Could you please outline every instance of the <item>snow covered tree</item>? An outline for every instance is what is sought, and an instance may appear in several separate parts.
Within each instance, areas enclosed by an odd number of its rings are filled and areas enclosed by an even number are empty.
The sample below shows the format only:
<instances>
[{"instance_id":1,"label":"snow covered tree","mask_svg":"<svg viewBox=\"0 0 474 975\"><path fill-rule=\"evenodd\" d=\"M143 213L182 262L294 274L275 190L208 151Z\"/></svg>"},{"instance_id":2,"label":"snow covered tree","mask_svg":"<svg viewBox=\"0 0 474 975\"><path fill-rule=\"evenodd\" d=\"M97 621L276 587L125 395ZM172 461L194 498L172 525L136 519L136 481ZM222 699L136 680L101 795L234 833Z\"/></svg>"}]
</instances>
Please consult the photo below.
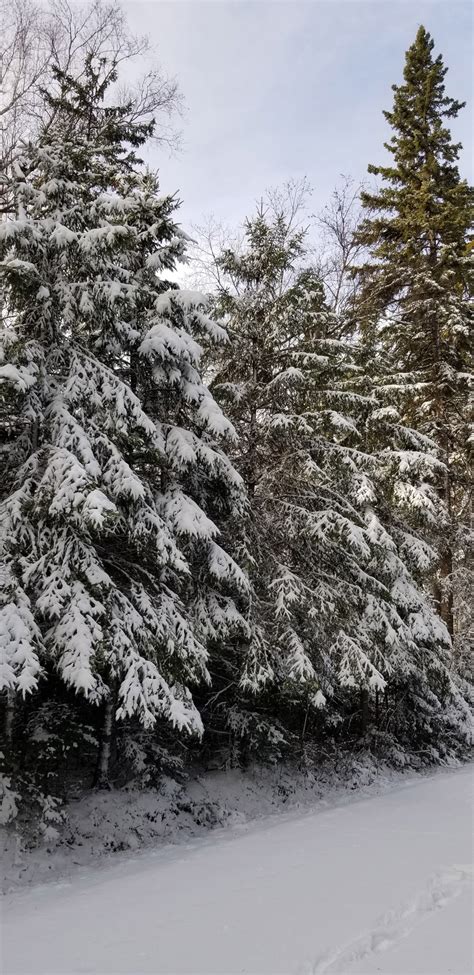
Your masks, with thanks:
<instances>
[{"instance_id":1,"label":"snow covered tree","mask_svg":"<svg viewBox=\"0 0 474 975\"><path fill-rule=\"evenodd\" d=\"M42 126L51 124L56 108L54 103L44 98L44 91L56 90L57 69L80 77L88 55L108 57L112 70L114 58L123 73L124 63L144 61L152 50L148 37L136 37L131 33L123 7L113 0L92 0L83 4L71 3L66 0L0 0L0 54L2 97L0 108L0 154L3 170L10 169L26 138L34 138ZM143 74L132 87L121 78L120 88L115 91L122 104L128 103L130 121L160 119L153 136L158 142L176 146L179 140L172 121L180 107L180 97L175 80L165 77L159 67L154 66ZM9 195L10 183L2 181L0 188L0 214L10 213L15 206Z\"/></svg>"},{"instance_id":2,"label":"snow covered tree","mask_svg":"<svg viewBox=\"0 0 474 975\"><path fill-rule=\"evenodd\" d=\"M220 257L220 271L229 284L221 288L216 300L231 340L215 354L212 390L223 400L240 436L234 458L248 488L251 512L247 527L248 566L252 582L252 634L241 686L254 693L269 685L283 698L317 710L332 700L335 713L341 688L353 688L366 699L392 682L429 669L446 671L449 637L417 582L433 554L415 529L409 534L401 513L408 509L433 518L439 500L428 479L440 465L433 455L433 445L386 413L369 389L360 391L354 348L333 337L335 325L318 276L304 261L305 232L284 208L263 208L246 225L246 246L240 254L229 250Z\"/></svg>"},{"instance_id":3,"label":"snow covered tree","mask_svg":"<svg viewBox=\"0 0 474 975\"><path fill-rule=\"evenodd\" d=\"M453 570L456 566L456 549L464 547L459 528L468 520L472 493L468 387L472 380L473 258L471 239L474 214L474 192L460 176L457 163L461 146L453 142L445 120L454 119L464 105L445 94L445 71L441 55L433 56L434 41L422 26L406 55L403 84L394 86L394 109L384 113L393 133L385 147L393 157L390 165L369 167L369 171L382 179L379 189L361 194L366 216L355 239L370 252L367 262L358 269L360 289L358 313L372 348L382 344L384 368L376 380L390 402L397 402L405 423L434 439L441 449L445 468L438 487L450 514L450 526L444 525L436 599L448 628L453 633Z\"/></svg>"},{"instance_id":4,"label":"snow covered tree","mask_svg":"<svg viewBox=\"0 0 474 975\"><path fill-rule=\"evenodd\" d=\"M245 598L246 577L219 543L220 528L242 505L241 481L221 447L234 431L200 377L200 338L220 342L226 334L209 319L202 295L179 291L165 276L183 257L187 240L174 221L175 199L159 195L157 178L143 167L136 151L153 132L153 124L130 122L129 106L109 106L105 96L115 74L103 60L88 59L82 80L57 72L60 94L55 100L53 121L36 143L26 147L11 179L17 217L0 225L0 278L4 296L0 375L3 478L1 489L2 602L0 611L1 687L10 697L34 691L41 676L55 671L67 686L93 703L105 702L105 720L99 779L106 781L112 719L137 717L148 728L162 715L178 728L201 733L203 724L191 696L190 685L209 678L207 665L210 647L231 639L247 626L235 602Z\"/></svg>"},{"instance_id":5,"label":"snow covered tree","mask_svg":"<svg viewBox=\"0 0 474 975\"><path fill-rule=\"evenodd\" d=\"M455 672L455 656L447 628L436 613L429 590L429 580L437 561L436 541L443 526L449 527L449 515L436 487L445 469L435 443L406 425L395 406L386 406L374 388L367 408L358 411L356 436L353 441L355 447L367 454L367 462L359 469L360 489L355 504L362 515L371 539L380 551L372 566L373 573L387 589L398 621L394 626L396 637L389 659L390 669L385 691L385 713L381 723L377 693L375 703L376 725L397 736L406 748L424 745L429 749L463 749L470 740L472 721L467 685ZM362 371L351 380L352 388L367 392L370 387L367 374Z\"/></svg>"}]
</instances>

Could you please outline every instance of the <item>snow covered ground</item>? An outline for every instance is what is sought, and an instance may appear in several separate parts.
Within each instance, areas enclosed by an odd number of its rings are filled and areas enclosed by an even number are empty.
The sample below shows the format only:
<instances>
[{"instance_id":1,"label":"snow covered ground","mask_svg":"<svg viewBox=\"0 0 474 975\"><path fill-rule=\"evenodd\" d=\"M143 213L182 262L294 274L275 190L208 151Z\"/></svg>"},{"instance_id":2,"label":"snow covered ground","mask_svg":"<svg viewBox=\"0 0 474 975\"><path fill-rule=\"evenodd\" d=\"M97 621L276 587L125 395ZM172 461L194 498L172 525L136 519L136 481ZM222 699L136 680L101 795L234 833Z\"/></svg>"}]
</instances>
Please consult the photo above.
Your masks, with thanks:
<instances>
[{"instance_id":1,"label":"snow covered ground","mask_svg":"<svg viewBox=\"0 0 474 975\"><path fill-rule=\"evenodd\" d=\"M162 774L156 787L135 785L109 790L86 789L65 805L66 822L59 827L57 839L35 837L35 818L20 822L20 830L10 827L0 829L0 879L2 893L9 893L20 887L69 879L80 870L99 866L99 861L136 854L140 850L185 843L220 827L240 826L291 811L323 808L354 801L354 796L379 795L420 774L427 774L427 767L416 770L409 766L393 769L366 751L355 754L348 751L320 757L317 766L299 767L297 763L272 765L255 764L246 769L190 770L188 776L180 781Z\"/></svg>"},{"instance_id":2,"label":"snow covered ground","mask_svg":"<svg viewBox=\"0 0 474 975\"><path fill-rule=\"evenodd\" d=\"M469 975L473 968L472 921L472 880L473 766L398 785L389 793L316 812L292 813L244 827L215 831L186 845L143 854L97 870L89 869L69 882L40 887L5 897L2 918L3 973L95 973L167 973L221 975L228 973L308 975L319 973L398 973L404 975Z\"/></svg>"}]
</instances>

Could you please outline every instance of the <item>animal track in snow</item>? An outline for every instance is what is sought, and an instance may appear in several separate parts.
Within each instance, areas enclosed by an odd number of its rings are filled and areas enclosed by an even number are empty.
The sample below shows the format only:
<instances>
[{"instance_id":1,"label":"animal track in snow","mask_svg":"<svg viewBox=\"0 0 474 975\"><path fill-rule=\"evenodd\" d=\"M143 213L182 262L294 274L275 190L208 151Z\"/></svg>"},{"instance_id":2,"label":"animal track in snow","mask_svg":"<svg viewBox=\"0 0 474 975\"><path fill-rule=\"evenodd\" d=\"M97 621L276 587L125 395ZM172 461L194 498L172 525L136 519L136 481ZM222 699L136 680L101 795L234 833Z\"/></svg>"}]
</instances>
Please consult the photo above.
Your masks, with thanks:
<instances>
[{"instance_id":1,"label":"animal track in snow","mask_svg":"<svg viewBox=\"0 0 474 975\"><path fill-rule=\"evenodd\" d=\"M467 884L472 883L473 871L472 865L453 865L451 868L436 874L430 879L426 887L404 906L388 912L377 920L373 928L344 946L329 951L303 970L308 975L342 975L348 971L348 966L355 961L360 961L375 953L386 951L405 938L430 914L441 909L458 896Z\"/></svg>"}]
</instances>

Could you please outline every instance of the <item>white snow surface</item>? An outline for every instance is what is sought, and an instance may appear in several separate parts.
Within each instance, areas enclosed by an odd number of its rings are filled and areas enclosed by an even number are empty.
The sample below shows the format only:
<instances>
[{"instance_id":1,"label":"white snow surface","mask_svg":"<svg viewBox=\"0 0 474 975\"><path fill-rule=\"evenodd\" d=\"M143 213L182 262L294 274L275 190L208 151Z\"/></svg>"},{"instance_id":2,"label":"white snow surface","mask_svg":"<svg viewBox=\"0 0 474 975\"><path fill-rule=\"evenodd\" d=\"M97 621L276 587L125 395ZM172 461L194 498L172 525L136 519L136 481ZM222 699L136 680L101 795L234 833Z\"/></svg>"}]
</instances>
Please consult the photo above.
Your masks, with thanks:
<instances>
[{"instance_id":1,"label":"white snow surface","mask_svg":"<svg viewBox=\"0 0 474 975\"><path fill-rule=\"evenodd\" d=\"M68 882L33 888L4 898L2 925L3 973L95 973L224 975L228 973L308 975L319 973L388 973L406 975L469 975L473 967L472 921L473 765L456 770L402 780L387 793L313 811L285 813L248 825L209 832L206 838L126 858L98 870L89 868Z\"/></svg>"}]
</instances>

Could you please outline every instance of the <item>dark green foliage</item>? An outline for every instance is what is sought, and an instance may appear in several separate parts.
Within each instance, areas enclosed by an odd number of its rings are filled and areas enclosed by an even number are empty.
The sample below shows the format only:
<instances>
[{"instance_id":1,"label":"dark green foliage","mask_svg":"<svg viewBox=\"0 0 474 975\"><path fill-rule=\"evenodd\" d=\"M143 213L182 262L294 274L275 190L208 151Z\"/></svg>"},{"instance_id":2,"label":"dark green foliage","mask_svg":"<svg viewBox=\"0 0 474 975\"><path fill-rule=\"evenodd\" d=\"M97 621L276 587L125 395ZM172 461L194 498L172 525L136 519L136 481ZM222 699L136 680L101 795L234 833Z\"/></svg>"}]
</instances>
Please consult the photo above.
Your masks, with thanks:
<instances>
[{"instance_id":1,"label":"dark green foliage","mask_svg":"<svg viewBox=\"0 0 474 975\"><path fill-rule=\"evenodd\" d=\"M474 214L474 190L460 176L457 163L461 145L453 142L446 122L456 117L464 104L446 95L444 80L447 71L440 56L433 56L434 42L423 26L419 28L415 42L407 51L403 84L394 86L394 108L384 113L393 133L386 147L394 159L390 166L369 166L369 171L382 179L377 190L362 193L362 203L366 213L356 239L370 253L367 262L356 270L360 286L356 312L365 337L377 385L388 402L398 402L405 422L438 443L445 469L437 484L446 505L449 523L439 541L440 570L434 593L448 627L453 634L455 593L452 586L460 550L465 548L466 536L462 529L468 519L472 486L472 456L469 451L471 421L468 393L473 371L472 349L474 310L472 299L474 280L472 237Z\"/></svg>"}]
</instances>

